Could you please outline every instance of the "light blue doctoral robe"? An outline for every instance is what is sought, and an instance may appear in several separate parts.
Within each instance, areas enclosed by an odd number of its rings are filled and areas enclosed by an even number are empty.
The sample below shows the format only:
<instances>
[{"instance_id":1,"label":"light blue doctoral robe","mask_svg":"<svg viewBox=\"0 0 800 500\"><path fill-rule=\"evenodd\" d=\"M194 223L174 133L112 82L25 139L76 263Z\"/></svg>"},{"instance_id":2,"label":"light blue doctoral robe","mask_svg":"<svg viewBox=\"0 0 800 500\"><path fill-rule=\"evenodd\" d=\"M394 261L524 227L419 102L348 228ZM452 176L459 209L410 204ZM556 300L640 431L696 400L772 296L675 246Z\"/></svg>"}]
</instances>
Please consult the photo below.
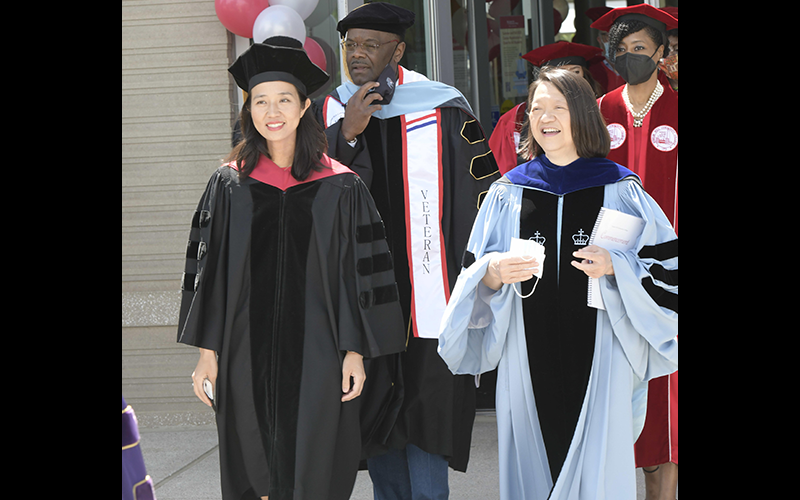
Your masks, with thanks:
<instances>
[{"instance_id":1,"label":"light blue doctoral robe","mask_svg":"<svg viewBox=\"0 0 800 500\"><path fill-rule=\"evenodd\" d=\"M508 252L511 238L519 236L522 189L534 189L499 181L494 183L478 214L467 249L477 260L467 268L462 269L442 320L438 352L454 374L481 374L498 367L496 395L501 499L512 500L636 500L634 445L645 421L647 380L674 372L678 367L678 313L655 303L642 285L642 279L651 279L650 268L654 265L677 271L677 257L662 261L637 256L641 248L678 239L672 227L654 200L644 192L637 180L629 178L604 186L604 206L643 218L647 224L633 252L611 252L615 275L600 278L601 294L607 310L598 310L594 352L589 383L573 438L556 484L552 480L539 424L531 379L522 311L522 299L506 284L497 293L480 283L493 252ZM653 277L654 283L669 293L677 295L677 285L671 286ZM560 265L546 260L544 265Z\"/></svg>"}]
</instances>

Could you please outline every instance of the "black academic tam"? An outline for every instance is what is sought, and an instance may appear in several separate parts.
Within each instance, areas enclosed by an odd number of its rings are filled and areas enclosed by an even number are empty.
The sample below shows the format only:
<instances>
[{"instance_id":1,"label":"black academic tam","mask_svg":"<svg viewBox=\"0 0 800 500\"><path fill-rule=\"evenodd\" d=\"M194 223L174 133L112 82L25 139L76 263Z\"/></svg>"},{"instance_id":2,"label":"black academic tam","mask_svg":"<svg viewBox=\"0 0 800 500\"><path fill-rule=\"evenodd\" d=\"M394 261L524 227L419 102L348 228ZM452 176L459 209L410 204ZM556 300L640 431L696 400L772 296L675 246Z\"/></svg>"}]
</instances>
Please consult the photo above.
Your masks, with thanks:
<instances>
[{"instance_id":1,"label":"black academic tam","mask_svg":"<svg viewBox=\"0 0 800 500\"><path fill-rule=\"evenodd\" d=\"M282 189L250 177L241 179L230 166L222 166L213 174L194 214L188 247L178 334L179 342L216 351L220 362L216 391L223 499L254 499L267 494L271 500L347 499L352 491L364 442L370 440L379 421L366 415L376 415L391 397L391 385L382 386L369 379L361 396L352 401L341 403L342 361L347 350L359 352L366 358L399 352L406 346L394 275L381 220L365 184L353 172L339 173Z\"/></svg>"}]
</instances>

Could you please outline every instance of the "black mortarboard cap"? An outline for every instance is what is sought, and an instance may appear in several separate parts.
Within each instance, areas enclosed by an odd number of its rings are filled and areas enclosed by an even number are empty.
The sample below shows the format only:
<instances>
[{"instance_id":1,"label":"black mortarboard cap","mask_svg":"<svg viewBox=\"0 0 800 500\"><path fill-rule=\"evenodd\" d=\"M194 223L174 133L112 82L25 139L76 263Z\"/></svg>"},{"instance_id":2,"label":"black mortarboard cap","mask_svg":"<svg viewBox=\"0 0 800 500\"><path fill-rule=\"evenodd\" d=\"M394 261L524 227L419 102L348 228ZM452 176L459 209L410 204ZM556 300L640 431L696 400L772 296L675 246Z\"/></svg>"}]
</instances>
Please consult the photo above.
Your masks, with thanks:
<instances>
[{"instance_id":1,"label":"black mortarboard cap","mask_svg":"<svg viewBox=\"0 0 800 500\"><path fill-rule=\"evenodd\" d=\"M266 39L263 43L256 43L252 45L243 53L237 59L228 69L238 86L249 93L254 86L267 81L284 81L294 84L300 92L307 96L312 94L328 81L328 74L311 61L300 42L290 37L277 36Z\"/></svg>"},{"instance_id":2,"label":"black mortarboard cap","mask_svg":"<svg viewBox=\"0 0 800 500\"><path fill-rule=\"evenodd\" d=\"M404 35L407 29L413 25L415 21L415 13L398 6L382 2L374 2L357 7L338 23L337 29L343 38L349 28L358 28L374 30L392 33L400 35Z\"/></svg>"}]
</instances>

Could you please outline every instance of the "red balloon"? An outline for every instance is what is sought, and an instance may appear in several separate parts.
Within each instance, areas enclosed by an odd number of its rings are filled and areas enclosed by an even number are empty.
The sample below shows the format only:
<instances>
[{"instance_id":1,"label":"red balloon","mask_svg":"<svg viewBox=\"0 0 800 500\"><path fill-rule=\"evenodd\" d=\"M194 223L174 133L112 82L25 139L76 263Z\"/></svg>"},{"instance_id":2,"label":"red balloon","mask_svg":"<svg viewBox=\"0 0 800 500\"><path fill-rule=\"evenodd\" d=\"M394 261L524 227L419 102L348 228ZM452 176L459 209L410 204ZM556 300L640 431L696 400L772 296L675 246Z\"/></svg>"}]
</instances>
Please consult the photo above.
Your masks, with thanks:
<instances>
[{"instance_id":1,"label":"red balloon","mask_svg":"<svg viewBox=\"0 0 800 500\"><path fill-rule=\"evenodd\" d=\"M307 36L304 43L304 48L310 60L324 71L326 71L327 63L325 54L322 48L317 41Z\"/></svg>"},{"instance_id":2,"label":"red balloon","mask_svg":"<svg viewBox=\"0 0 800 500\"><path fill-rule=\"evenodd\" d=\"M269 6L269 0L215 0L215 10L218 18L228 31L245 38L252 38L253 34L253 25L258 15Z\"/></svg>"}]
</instances>

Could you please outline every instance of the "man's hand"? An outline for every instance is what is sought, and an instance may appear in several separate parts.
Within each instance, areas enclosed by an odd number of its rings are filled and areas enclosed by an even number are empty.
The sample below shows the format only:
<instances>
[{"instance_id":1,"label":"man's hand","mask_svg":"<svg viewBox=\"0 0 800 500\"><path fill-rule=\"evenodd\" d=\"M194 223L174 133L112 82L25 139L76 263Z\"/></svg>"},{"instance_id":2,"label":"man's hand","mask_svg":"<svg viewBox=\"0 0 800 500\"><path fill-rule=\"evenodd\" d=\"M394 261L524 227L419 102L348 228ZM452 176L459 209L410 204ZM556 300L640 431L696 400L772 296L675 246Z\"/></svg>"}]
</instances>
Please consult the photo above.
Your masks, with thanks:
<instances>
[{"instance_id":1,"label":"man's hand","mask_svg":"<svg viewBox=\"0 0 800 500\"><path fill-rule=\"evenodd\" d=\"M382 109L382 105L372 103L383 98L377 93L366 95L369 90L380 85L378 82L367 82L349 99L345 108L345 114L342 125L341 130L342 135L348 142L352 141L366 129L373 112Z\"/></svg>"}]
</instances>

